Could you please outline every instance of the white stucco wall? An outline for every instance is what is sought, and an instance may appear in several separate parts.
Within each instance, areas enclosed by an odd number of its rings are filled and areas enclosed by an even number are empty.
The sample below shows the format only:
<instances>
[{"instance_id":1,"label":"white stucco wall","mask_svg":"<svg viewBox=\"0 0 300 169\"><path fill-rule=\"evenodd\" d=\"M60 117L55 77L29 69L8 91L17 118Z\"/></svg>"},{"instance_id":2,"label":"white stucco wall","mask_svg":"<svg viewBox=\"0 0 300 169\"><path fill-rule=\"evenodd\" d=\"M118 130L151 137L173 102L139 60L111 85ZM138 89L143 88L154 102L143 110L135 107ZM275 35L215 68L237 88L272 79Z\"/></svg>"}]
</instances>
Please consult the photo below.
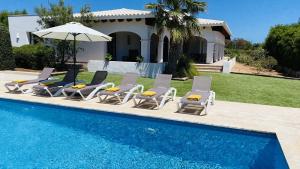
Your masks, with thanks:
<instances>
[{"instance_id":1,"label":"white stucco wall","mask_svg":"<svg viewBox=\"0 0 300 169\"><path fill-rule=\"evenodd\" d=\"M79 42L78 45L79 47L83 49L84 50L79 50L77 54L77 61L80 62L87 62L90 60L104 60L104 56L106 55L106 42Z\"/></svg>"},{"instance_id":2,"label":"white stucco wall","mask_svg":"<svg viewBox=\"0 0 300 169\"><path fill-rule=\"evenodd\" d=\"M145 21L143 18L141 21L137 21L133 20L131 22L127 22L125 19L123 22L114 21L116 22L109 22L111 21L104 22L100 22L92 28L99 31L107 35L118 32L131 32L136 34L140 36L141 40L141 50L140 52L143 57L145 62L149 61L150 57L150 40L151 32L152 34L154 28L150 26L145 25ZM93 60L94 58L98 58L103 59L105 56L107 52L106 42L102 42L104 43L94 44L85 44L79 46L83 48L87 48L87 49L78 53L79 57L78 61L86 62L89 60ZM128 55L128 51L121 47L117 49L117 53L118 59L121 59L121 56L125 56ZM127 44L127 37L123 38L125 42L117 42L117 46L121 46L122 44L123 43ZM134 47L139 44L132 44L132 45L127 48L134 48ZM98 47L95 49L89 50L94 47ZM132 39L132 43L136 40Z\"/></svg>"},{"instance_id":3,"label":"white stucco wall","mask_svg":"<svg viewBox=\"0 0 300 169\"><path fill-rule=\"evenodd\" d=\"M144 58L144 62L150 62L150 38L152 33L156 33L155 27L146 25L144 19L137 21L133 19L130 23L125 20L122 22L117 21L113 22L108 21L106 22L100 22L92 28L108 35L112 33L119 32L131 32L136 34L140 36L141 49L140 53ZM29 44L28 32L32 32L42 28L37 24L38 16L23 16L15 17L13 16L8 18L9 22L9 29L11 37L12 45L17 47L22 45ZM216 31L212 31L210 27L206 27L202 32L200 36L207 40L207 63L211 63L224 57L224 53L225 39L224 35ZM107 46L106 42L99 42L95 43L85 42L80 42L78 46L85 50L78 52L78 62L87 62L90 60L103 60L107 52ZM166 36L170 39L170 35L168 31L164 31L160 38L158 46L158 62L163 62L163 37ZM119 56L124 56L128 55L128 51L124 51L120 47L117 52ZM17 36L19 37L17 41Z\"/></svg>"},{"instance_id":4,"label":"white stucco wall","mask_svg":"<svg viewBox=\"0 0 300 169\"><path fill-rule=\"evenodd\" d=\"M223 71L221 72L226 73L230 73L231 72L233 68L236 63L236 58L233 58L229 60L224 60Z\"/></svg>"},{"instance_id":5,"label":"white stucco wall","mask_svg":"<svg viewBox=\"0 0 300 169\"><path fill-rule=\"evenodd\" d=\"M142 39L146 39L149 38L150 31L153 29L152 27L145 25L145 20L143 19L140 21L136 21L134 20L130 22L125 21L121 22L116 21L114 22L106 21L108 22L100 22L92 28L99 31L103 33L108 35L112 33L119 32L130 32L138 34Z\"/></svg>"},{"instance_id":6,"label":"white stucco wall","mask_svg":"<svg viewBox=\"0 0 300 169\"><path fill-rule=\"evenodd\" d=\"M152 78L156 77L157 74L160 74L164 72L165 64L163 63L147 63L127 62L122 62L114 61L106 62L102 60L89 60L87 67L88 67L88 71L93 72L97 71L98 70L106 70L111 73L119 73L123 74L129 72L131 72L139 74L140 76L147 77L152 77Z\"/></svg>"},{"instance_id":7,"label":"white stucco wall","mask_svg":"<svg viewBox=\"0 0 300 169\"><path fill-rule=\"evenodd\" d=\"M221 33L217 31L212 31L211 29L207 30L209 29L206 29L201 32L202 33L201 36L205 38L209 43L216 43L225 45L225 36Z\"/></svg>"},{"instance_id":8,"label":"white stucco wall","mask_svg":"<svg viewBox=\"0 0 300 169\"><path fill-rule=\"evenodd\" d=\"M28 33L30 32L33 32L38 30L42 28L40 26L37 22L39 18L38 16L9 16L8 19L10 36L11 38L11 42L13 47L17 47L31 43L29 41Z\"/></svg>"},{"instance_id":9,"label":"white stucco wall","mask_svg":"<svg viewBox=\"0 0 300 169\"><path fill-rule=\"evenodd\" d=\"M204 31L203 29L201 36L207 40L207 52L206 63L212 63L219 60L223 59L224 55L225 40L225 36L221 33L217 31L213 31L210 29L205 29Z\"/></svg>"}]
</instances>

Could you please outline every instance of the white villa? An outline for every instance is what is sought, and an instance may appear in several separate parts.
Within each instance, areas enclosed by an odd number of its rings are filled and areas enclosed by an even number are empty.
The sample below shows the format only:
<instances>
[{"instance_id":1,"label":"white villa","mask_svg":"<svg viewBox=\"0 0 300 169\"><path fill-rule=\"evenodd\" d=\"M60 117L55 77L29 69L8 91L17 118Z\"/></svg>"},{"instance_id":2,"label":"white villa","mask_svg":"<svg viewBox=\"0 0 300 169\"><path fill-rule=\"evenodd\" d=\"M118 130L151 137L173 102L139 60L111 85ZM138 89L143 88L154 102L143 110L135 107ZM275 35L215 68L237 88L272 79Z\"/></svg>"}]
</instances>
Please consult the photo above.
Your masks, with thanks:
<instances>
[{"instance_id":1,"label":"white villa","mask_svg":"<svg viewBox=\"0 0 300 169\"><path fill-rule=\"evenodd\" d=\"M153 76L158 73L161 73L164 69L165 62L168 62L169 54L169 47L170 35L168 31L163 32L159 37L154 24L154 14L150 11L126 9L122 8L113 10L92 12L97 17L97 22L93 28L114 38L111 42L99 42L95 43L85 42L80 42L80 47L84 49L78 53L77 60L82 63L87 63L89 71L95 71L101 69L105 69L111 72L137 72L145 76ZM201 34L197 34L184 45L184 53L194 58L199 63L213 63L223 59L224 53L225 39L230 39L231 33L229 27L224 21L206 19L198 18L199 23L203 28ZM37 22L39 16L9 16L9 29L11 38L12 46L21 46L27 44L35 44L32 32L42 29ZM107 63L104 59L107 53L113 55L113 60ZM136 56L144 56L144 63L137 63L135 60Z\"/></svg>"}]
</instances>

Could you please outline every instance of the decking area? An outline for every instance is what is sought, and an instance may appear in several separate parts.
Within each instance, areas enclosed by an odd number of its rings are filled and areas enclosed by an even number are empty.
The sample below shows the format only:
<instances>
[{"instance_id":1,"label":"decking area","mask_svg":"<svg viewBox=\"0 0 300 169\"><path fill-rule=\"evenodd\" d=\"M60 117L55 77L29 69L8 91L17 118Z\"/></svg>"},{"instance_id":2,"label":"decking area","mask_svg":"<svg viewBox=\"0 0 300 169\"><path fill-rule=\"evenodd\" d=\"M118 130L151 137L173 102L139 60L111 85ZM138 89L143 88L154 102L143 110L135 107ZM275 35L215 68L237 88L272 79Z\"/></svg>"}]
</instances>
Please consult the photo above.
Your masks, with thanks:
<instances>
[{"instance_id":1,"label":"decking area","mask_svg":"<svg viewBox=\"0 0 300 169\"><path fill-rule=\"evenodd\" d=\"M28 94L15 94L7 93L3 85L6 82L16 79L30 79L36 77L36 73L12 72L0 72L0 97L3 98L19 100L72 107L119 113L158 118L180 121L204 124L242 129L276 133L282 147L290 168L300 168L300 149L294 147L300 147L300 132L299 134L300 126L300 109L252 104L238 103L234 102L216 101L215 105L211 107L208 115L204 116L194 115L200 113L193 109L184 109L178 112L177 113L176 103L181 98L176 98L176 100L172 102L168 102L161 110L150 110L146 108L134 108L134 105L132 101L122 105L116 105L99 103L98 99L94 99L89 101L79 101L67 100L62 97L51 98L47 97L39 97Z\"/></svg>"}]
</instances>

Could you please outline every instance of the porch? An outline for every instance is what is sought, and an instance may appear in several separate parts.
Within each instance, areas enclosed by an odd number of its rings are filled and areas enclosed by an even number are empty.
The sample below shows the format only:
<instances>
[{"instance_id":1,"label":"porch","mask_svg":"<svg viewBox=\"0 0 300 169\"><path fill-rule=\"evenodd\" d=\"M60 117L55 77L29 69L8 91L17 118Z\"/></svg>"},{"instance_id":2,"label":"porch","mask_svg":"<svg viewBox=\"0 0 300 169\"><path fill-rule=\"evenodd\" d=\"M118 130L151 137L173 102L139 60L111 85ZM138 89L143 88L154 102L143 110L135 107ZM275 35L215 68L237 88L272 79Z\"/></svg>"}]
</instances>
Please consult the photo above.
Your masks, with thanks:
<instances>
[{"instance_id":1,"label":"porch","mask_svg":"<svg viewBox=\"0 0 300 169\"><path fill-rule=\"evenodd\" d=\"M137 57L142 56L145 63L167 63L169 60L169 50L170 43L169 36L165 34L158 36L157 34L153 33L150 37L146 38L141 37L138 33L130 32L120 31L122 32L116 32L109 34L113 39L112 41L107 43L106 49L106 53L112 55L112 61L137 62ZM209 42L206 38L199 36L195 36L184 42L183 47L183 54L193 59L194 62L198 64L211 64L223 60L224 56L224 45L222 44Z\"/></svg>"}]
</instances>

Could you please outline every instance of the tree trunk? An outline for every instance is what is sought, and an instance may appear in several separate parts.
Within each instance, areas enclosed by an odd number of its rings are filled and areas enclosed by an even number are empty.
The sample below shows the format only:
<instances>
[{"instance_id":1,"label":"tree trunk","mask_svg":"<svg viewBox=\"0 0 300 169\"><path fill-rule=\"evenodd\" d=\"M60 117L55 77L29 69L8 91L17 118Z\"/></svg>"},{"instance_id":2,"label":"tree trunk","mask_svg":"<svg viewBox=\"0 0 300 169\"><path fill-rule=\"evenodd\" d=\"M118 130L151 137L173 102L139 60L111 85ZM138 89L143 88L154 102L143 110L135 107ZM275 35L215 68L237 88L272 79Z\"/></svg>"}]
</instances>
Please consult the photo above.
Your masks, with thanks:
<instances>
[{"instance_id":1,"label":"tree trunk","mask_svg":"<svg viewBox=\"0 0 300 169\"><path fill-rule=\"evenodd\" d=\"M167 67L166 72L172 74L174 78L177 74L177 67L178 61L183 50L183 42L181 41L173 41L171 38L170 44L169 59Z\"/></svg>"}]
</instances>

